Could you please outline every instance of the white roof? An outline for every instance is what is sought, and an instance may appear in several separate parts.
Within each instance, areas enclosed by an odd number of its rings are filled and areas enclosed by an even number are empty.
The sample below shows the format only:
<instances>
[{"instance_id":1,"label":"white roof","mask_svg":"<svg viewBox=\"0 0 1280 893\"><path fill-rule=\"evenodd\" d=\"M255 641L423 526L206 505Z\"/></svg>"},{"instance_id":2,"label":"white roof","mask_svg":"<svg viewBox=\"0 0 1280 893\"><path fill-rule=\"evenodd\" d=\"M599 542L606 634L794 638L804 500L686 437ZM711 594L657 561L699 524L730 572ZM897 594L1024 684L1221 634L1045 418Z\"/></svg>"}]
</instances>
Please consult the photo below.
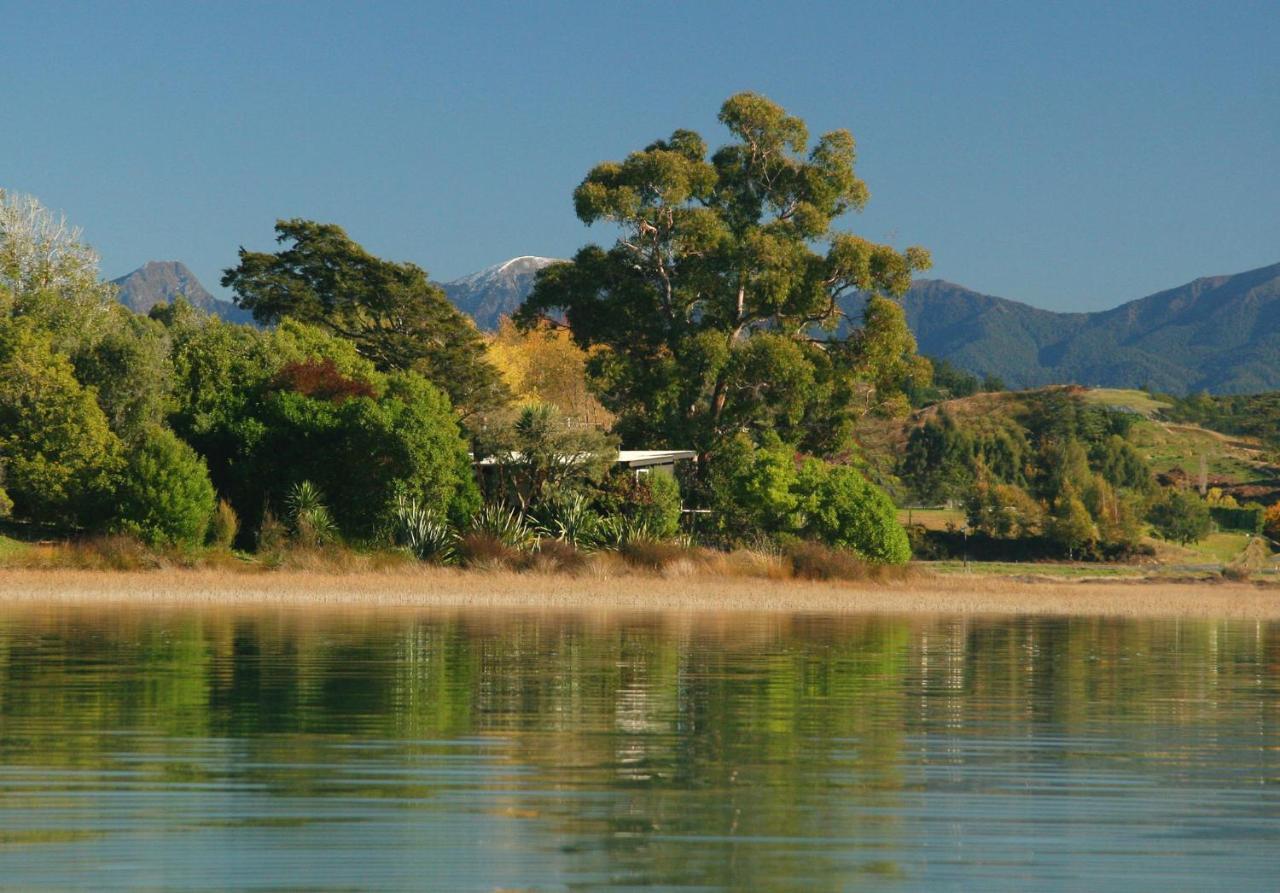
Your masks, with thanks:
<instances>
[{"instance_id":1,"label":"white roof","mask_svg":"<svg viewBox=\"0 0 1280 893\"><path fill-rule=\"evenodd\" d=\"M696 451L686 450L623 450L618 453L617 462L633 467L641 467L655 465L672 464L676 461L696 459Z\"/></svg>"},{"instance_id":2,"label":"white roof","mask_svg":"<svg viewBox=\"0 0 1280 893\"><path fill-rule=\"evenodd\" d=\"M671 464L681 460L691 460L696 458L696 452L689 450L624 450L618 452L615 462L632 467L642 467ZM503 460L496 457L488 457L478 460L477 465L488 466L502 464ZM577 462L588 458L584 455L563 458L564 462ZM519 453L512 453L504 461L519 462L522 458Z\"/></svg>"}]
</instances>

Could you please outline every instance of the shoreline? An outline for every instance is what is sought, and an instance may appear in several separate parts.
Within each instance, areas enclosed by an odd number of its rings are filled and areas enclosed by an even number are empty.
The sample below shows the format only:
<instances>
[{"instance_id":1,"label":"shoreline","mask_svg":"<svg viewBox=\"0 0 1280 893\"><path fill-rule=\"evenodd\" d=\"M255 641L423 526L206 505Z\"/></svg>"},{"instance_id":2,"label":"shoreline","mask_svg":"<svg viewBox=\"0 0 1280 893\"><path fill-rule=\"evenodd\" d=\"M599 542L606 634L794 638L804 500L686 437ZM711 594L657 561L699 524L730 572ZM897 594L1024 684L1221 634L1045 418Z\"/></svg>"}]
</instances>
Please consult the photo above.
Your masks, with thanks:
<instances>
[{"instance_id":1,"label":"shoreline","mask_svg":"<svg viewBox=\"0 0 1280 893\"><path fill-rule=\"evenodd\" d=\"M464 609L528 611L881 614L932 615L1013 615L1280 620L1280 588L1241 583L1110 581L1031 581L997 577L916 575L909 579L882 583L643 575L597 576L424 568L338 574L303 571L276 571L250 574L200 570L99 571L0 569L0 609L44 606L334 609Z\"/></svg>"}]
</instances>

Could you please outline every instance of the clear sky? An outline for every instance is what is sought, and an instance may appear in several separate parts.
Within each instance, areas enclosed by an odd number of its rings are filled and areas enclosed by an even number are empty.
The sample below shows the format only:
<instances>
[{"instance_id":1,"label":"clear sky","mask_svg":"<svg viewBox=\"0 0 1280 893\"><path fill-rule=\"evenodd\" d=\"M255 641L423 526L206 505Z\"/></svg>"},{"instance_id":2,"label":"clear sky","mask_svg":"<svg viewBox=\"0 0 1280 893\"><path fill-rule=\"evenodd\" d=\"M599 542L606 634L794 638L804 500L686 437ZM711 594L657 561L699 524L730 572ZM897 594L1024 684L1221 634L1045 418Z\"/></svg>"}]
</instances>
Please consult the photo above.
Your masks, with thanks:
<instances>
[{"instance_id":1,"label":"clear sky","mask_svg":"<svg viewBox=\"0 0 1280 893\"><path fill-rule=\"evenodd\" d=\"M572 216L571 191L589 168L687 126L720 144L716 109L734 91L761 91L808 121L811 133L847 126L859 142L859 172L871 187L871 205L847 227L876 240L930 247L937 277L1053 309L1099 309L1207 274L1236 272L1280 261L1280 2L1102 3L609 2L432 4L424 2L0 2L0 187L35 195L82 227L111 278L152 259L183 259L212 291L240 245L268 249L275 218L299 216L337 223L377 255L416 262L446 280L523 253L566 257L594 235Z\"/></svg>"}]
</instances>

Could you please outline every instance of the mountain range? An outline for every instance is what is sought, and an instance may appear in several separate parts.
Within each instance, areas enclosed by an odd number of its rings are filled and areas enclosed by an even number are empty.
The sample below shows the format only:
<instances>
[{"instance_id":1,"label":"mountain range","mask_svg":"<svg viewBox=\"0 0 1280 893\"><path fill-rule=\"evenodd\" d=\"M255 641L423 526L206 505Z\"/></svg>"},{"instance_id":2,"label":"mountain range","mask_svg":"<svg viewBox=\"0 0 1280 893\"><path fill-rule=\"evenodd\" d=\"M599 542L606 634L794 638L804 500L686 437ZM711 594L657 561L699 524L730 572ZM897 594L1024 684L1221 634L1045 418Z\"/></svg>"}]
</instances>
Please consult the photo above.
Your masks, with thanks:
<instances>
[{"instance_id":1,"label":"mountain range","mask_svg":"<svg viewBox=\"0 0 1280 893\"><path fill-rule=\"evenodd\" d=\"M1097 313L1061 313L1040 309L1018 301L986 295L943 280L917 280L902 298L905 313L921 352L977 374L998 376L1012 389L1064 382L1109 387L1147 387L1171 393L1250 393L1280 389L1280 263L1242 273L1204 278ZM495 330L500 319L516 310L530 291L537 271L557 259L524 255L441 285L452 302L487 330ZM141 313L181 292L196 306L233 321L249 321L248 313L209 294L183 264L153 262L116 281L122 302ZM854 295L843 304L847 315L857 320L864 298Z\"/></svg>"},{"instance_id":2,"label":"mountain range","mask_svg":"<svg viewBox=\"0 0 1280 893\"><path fill-rule=\"evenodd\" d=\"M185 264L177 261L151 261L128 274L112 281L118 288L117 296L121 303L140 314L147 314L156 304L171 303L176 297L183 297L195 307L231 322L240 323L252 322L251 314L228 301L218 299L206 290Z\"/></svg>"},{"instance_id":3,"label":"mountain range","mask_svg":"<svg viewBox=\"0 0 1280 893\"><path fill-rule=\"evenodd\" d=\"M980 375L998 375L1009 387L1023 388L1061 382L1110 387L1147 387L1170 393L1251 393L1280 389L1280 263L1238 274L1207 277L1096 313L1060 313L1039 309L1017 301L985 295L942 280L917 280L902 300L907 320L916 336L921 354L946 359L958 367ZM860 313L862 298L853 298L844 309L852 314Z\"/></svg>"}]
</instances>

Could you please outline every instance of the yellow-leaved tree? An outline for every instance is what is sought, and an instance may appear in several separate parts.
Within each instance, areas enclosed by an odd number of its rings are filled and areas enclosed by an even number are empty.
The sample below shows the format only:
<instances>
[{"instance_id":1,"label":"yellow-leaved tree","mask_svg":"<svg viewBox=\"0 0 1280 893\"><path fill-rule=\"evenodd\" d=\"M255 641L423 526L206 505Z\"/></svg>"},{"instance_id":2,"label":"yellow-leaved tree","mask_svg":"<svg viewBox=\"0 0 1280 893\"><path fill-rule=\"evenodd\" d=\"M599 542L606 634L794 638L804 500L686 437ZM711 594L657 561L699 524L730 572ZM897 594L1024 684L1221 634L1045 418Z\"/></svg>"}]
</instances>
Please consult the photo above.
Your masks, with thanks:
<instances>
[{"instance_id":1,"label":"yellow-leaved tree","mask_svg":"<svg viewBox=\"0 0 1280 893\"><path fill-rule=\"evenodd\" d=\"M576 345L568 329L543 322L523 332L505 317L488 343L488 360L498 369L519 405L551 404L557 408L562 416L573 423L607 429L612 425L613 417L592 394L588 386L586 367L588 354Z\"/></svg>"}]
</instances>

